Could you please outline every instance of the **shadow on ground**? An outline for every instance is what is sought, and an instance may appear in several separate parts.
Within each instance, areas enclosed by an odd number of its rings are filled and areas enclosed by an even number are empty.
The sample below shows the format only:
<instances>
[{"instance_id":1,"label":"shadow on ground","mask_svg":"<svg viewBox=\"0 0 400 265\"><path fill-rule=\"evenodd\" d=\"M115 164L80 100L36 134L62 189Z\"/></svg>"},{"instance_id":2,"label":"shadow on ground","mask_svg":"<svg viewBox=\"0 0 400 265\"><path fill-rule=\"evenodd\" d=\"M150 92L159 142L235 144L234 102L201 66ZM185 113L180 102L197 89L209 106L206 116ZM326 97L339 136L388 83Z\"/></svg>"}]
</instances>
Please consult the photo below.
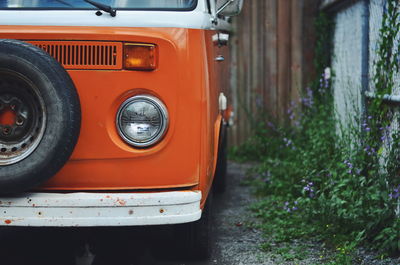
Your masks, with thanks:
<instances>
[{"instance_id":1,"label":"shadow on ground","mask_svg":"<svg viewBox=\"0 0 400 265\"><path fill-rule=\"evenodd\" d=\"M80 228L56 229L8 229L2 233L0 247L2 253L0 264L11 265L88 265L93 264L100 265L157 264L184 264L179 259L172 234L172 229L168 227L128 228L106 228L84 229Z\"/></svg>"}]
</instances>

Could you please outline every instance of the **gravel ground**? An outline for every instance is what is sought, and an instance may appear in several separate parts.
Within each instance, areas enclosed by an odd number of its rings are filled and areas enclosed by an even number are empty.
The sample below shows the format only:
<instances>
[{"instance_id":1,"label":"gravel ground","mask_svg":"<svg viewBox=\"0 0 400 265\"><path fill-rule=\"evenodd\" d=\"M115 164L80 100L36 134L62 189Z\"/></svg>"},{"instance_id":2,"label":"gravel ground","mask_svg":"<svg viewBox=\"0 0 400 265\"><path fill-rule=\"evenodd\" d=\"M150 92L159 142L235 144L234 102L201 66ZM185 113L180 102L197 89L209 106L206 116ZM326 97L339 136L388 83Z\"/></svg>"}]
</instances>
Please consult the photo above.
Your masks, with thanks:
<instances>
[{"instance_id":1,"label":"gravel ground","mask_svg":"<svg viewBox=\"0 0 400 265\"><path fill-rule=\"evenodd\" d=\"M256 229L247 227L247 224L257 222L251 216L247 208L255 202L255 198L251 195L250 187L241 185L246 176L245 171L251 167L249 165L245 165L230 163L228 173L228 187L226 193L221 196L216 198L216 206L214 212L214 218L216 234L216 245L213 259L215 264L228 265L245 265L268 264L275 264L269 255L260 250L260 245L263 241L261 232Z\"/></svg>"},{"instance_id":2,"label":"gravel ground","mask_svg":"<svg viewBox=\"0 0 400 265\"><path fill-rule=\"evenodd\" d=\"M210 261L200 261L196 262L180 259L175 253L173 233L171 227L161 226L157 227L131 228L60 229L0 228L0 265L11 265L131 265L244 265L297 264L301 265L322 264L332 253L324 248L318 243L297 241L288 246L289 253L301 249L306 255L305 259L288 261L276 251L266 252L260 250L260 245L264 240L260 231L247 225L258 222L251 215L248 208L256 199L252 195L250 187L241 185L245 178L245 172L251 166L242 164L230 163L228 173L228 187L227 192L214 198L214 209L213 226L215 237L215 251ZM376 260L373 254L360 250L359 255L361 259L358 264L371 265L391 265L400 264L400 259ZM271 246L274 251L282 246Z\"/></svg>"}]
</instances>

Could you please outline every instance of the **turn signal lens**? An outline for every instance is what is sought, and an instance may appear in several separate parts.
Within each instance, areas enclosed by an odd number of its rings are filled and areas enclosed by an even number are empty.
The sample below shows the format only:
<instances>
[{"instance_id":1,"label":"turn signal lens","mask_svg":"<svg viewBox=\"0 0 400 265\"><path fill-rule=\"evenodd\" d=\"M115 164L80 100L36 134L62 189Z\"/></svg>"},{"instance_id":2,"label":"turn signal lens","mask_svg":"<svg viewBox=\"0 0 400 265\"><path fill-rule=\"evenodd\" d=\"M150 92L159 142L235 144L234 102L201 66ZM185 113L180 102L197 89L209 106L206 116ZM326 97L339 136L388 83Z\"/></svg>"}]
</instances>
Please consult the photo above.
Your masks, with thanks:
<instances>
[{"instance_id":1,"label":"turn signal lens","mask_svg":"<svg viewBox=\"0 0 400 265\"><path fill-rule=\"evenodd\" d=\"M125 69L136 70L152 70L156 69L157 56L156 53L156 45L152 44L145 44L127 43L124 47L124 63Z\"/></svg>"}]
</instances>

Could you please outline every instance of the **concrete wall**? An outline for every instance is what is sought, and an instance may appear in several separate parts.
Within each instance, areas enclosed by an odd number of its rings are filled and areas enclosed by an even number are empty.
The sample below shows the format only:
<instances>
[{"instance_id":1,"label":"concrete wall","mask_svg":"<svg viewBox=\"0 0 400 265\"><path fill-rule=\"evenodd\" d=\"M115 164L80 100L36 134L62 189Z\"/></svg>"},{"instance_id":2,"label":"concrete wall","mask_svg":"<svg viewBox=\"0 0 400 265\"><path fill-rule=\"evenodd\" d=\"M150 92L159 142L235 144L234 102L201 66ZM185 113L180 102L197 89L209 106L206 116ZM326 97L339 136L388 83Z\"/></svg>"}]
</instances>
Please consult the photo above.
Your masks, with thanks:
<instances>
[{"instance_id":1,"label":"concrete wall","mask_svg":"<svg viewBox=\"0 0 400 265\"><path fill-rule=\"evenodd\" d=\"M331 11L335 21L334 40L334 46L332 58L332 67L335 75L334 80L334 96L336 111L339 118L343 125L355 124L355 118L348 118L355 115L362 118L366 102L365 91L374 91L374 87L373 78L375 74L375 69L374 65L377 60L377 51L379 47L379 32L381 27L383 14L387 0L360 0L356 1L352 0L337 0L334 2L341 2L343 7ZM400 95L400 76L398 73L395 77L397 85L391 95Z\"/></svg>"},{"instance_id":2,"label":"concrete wall","mask_svg":"<svg viewBox=\"0 0 400 265\"><path fill-rule=\"evenodd\" d=\"M375 88L374 86L375 64L378 59L377 54L379 47L379 37L382 20L387 0L362 0L356 1L344 0L334 1L348 4L332 11L335 20L334 41L334 46L332 58L332 68L335 75L333 87L336 112L340 122L346 128L353 125L360 126L365 118L365 111L368 99L365 96L365 91L374 92ZM399 120L400 114L400 109L398 104L392 102L389 107L393 110L394 116L388 130L381 131L386 134L383 151L380 161L384 169L386 161L386 156L389 152L392 141L390 135L394 132L398 132L400 128ZM395 96L400 95L400 73L394 74L395 87L390 95ZM400 36L397 36L397 41L400 41ZM396 42L395 47L400 46ZM393 53L397 53L396 49Z\"/></svg>"},{"instance_id":3,"label":"concrete wall","mask_svg":"<svg viewBox=\"0 0 400 265\"><path fill-rule=\"evenodd\" d=\"M334 16L335 26L333 40L333 49L332 68L334 75L333 89L335 110L341 124L345 127L356 125L357 121L354 114L359 117L361 115L363 107L363 95L368 79L368 27L368 5L367 1L359 1L341 10Z\"/></svg>"}]
</instances>

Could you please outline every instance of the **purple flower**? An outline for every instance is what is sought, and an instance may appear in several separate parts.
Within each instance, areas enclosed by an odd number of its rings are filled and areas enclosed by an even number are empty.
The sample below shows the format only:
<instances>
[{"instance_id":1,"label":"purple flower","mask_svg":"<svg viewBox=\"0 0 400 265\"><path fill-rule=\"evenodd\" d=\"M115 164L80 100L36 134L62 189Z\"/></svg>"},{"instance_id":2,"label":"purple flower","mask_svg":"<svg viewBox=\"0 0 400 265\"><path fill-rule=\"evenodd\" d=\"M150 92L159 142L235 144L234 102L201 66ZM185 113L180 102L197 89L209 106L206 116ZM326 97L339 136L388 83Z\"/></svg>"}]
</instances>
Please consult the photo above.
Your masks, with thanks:
<instances>
[{"instance_id":1,"label":"purple flower","mask_svg":"<svg viewBox=\"0 0 400 265\"><path fill-rule=\"evenodd\" d=\"M288 212L291 212L291 210L297 210L297 208L296 207L290 208L289 205L290 203L289 202L285 202L284 205L283 209Z\"/></svg>"},{"instance_id":2,"label":"purple flower","mask_svg":"<svg viewBox=\"0 0 400 265\"><path fill-rule=\"evenodd\" d=\"M344 163L350 170L353 168L353 164L347 160L345 160Z\"/></svg>"},{"instance_id":3,"label":"purple flower","mask_svg":"<svg viewBox=\"0 0 400 265\"><path fill-rule=\"evenodd\" d=\"M326 90L329 86L329 76L324 72L322 75L324 82L324 87Z\"/></svg>"},{"instance_id":4,"label":"purple flower","mask_svg":"<svg viewBox=\"0 0 400 265\"><path fill-rule=\"evenodd\" d=\"M304 188L303 186L303 190L306 192L309 192L309 197L312 198L314 197L314 189L312 188L314 184L313 182L308 182L306 186ZM298 202L294 203L297 204L297 203Z\"/></svg>"},{"instance_id":5,"label":"purple flower","mask_svg":"<svg viewBox=\"0 0 400 265\"><path fill-rule=\"evenodd\" d=\"M306 87L306 96L300 99L301 103L305 106L307 107L311 107L312 106L314 102L313 101L313 94L312 90L308 87Z\"/></svg>"},{"instance_id":6,"label":"purple flower","mask_svg":"<svg viewBox=\"0 0 400 265\"><path fill-rule=\"evenodd\" d=\"M283 138L283 140L285 143L285 144L287 147L292 144L292 140L285 138Z\"/></svg>"},{"instance_id":7,"label":"purple flower","mask_svg":"<svg viewBox=\"0 0 400 265\"><path fill-rule=\"evenodd\" d=\"M390 199L396 199L400 197L400 185L397 186L397 187L392 190L394 191L390 193L389 196Z\"/></svg>"},{"instance_id":8,"label":"purple flower","mask_svg":"<svg viewBox=\"0 0 400 265\"><path fill-rule=\"evenodd\" d=\"M268 121L267 124L267 126L275 130L276 129L274 124L272 122Z\"/></svg>"}]
</instances>

